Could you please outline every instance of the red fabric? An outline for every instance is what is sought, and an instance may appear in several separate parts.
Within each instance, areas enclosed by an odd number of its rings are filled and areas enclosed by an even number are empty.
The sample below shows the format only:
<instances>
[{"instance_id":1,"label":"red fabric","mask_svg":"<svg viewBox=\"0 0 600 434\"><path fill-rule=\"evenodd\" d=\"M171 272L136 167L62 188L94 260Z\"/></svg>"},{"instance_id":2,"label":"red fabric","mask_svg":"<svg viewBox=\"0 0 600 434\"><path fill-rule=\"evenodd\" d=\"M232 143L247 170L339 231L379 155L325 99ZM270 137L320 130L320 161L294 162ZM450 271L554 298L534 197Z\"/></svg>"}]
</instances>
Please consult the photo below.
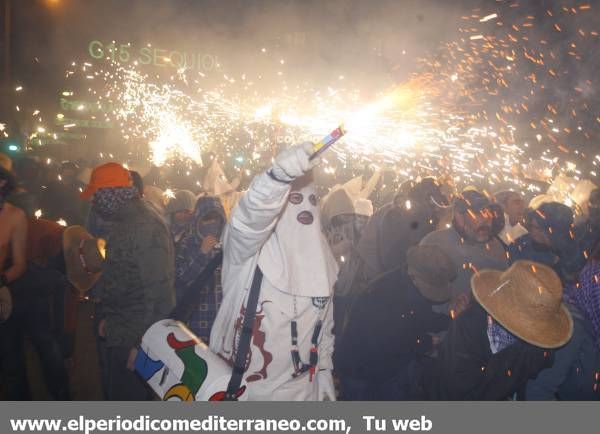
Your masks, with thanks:
<instances>
[{"instance_id":1,"label":"red fabric","mask_svg":"<svg viewBox=\"0 0 600 434\"><path fill-rule=\"evenodd\" d=\"M43 267L48 266L49 261L61 253L63 246L62 241L64 231L66 228L53 221L42 219L30 219L28 223L28 230L26 254L27 260L35 263ZM76 325L79 295L70 285L66 288L64 300L64 333L72 333L75 331Z\"/></svg>"},{"instance_id":2,"label":"red fabric","mask_svg":"<svg viewBox=\"0 0 600 434\"><path fill-rule=\"evenodd\" d=\"M50 259L56 257L62 250L62 242L64 227L53 221L42 219L30 219L28 225L27 248L26 255L28 260L42 266L47 266Z\"/></svg>"}]
</instances>

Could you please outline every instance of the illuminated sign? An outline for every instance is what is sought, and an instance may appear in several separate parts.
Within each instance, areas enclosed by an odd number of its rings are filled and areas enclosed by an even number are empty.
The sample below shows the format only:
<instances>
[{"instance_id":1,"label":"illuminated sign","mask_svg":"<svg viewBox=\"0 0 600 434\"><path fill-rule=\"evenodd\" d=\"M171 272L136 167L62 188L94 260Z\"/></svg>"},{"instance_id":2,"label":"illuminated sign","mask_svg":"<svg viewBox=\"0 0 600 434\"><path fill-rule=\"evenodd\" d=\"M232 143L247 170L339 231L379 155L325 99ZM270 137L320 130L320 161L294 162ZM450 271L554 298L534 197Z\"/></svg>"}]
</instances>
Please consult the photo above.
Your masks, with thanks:
<instances>
[{"instance_id":1,"label":"illuminated sign","mask_svg":"<svg viewBox=\"0 0 600 434\"><path fill-rule=\"evenodd\" d=\"M100 102L92 103L87 101L77 100L71 100L61 97L60 100L60 106L63 111L84 111L88 113L111 113L113 109L113 106L111 102Z\"/></svg>"},{"instance_id":2,"label":"illuminated sign","mask_svg":"<svg viewBox=\"0 0 600 434\"><path fill-rule=\"evenodd\" d=\"M178 69L189 69L201 71L209 71L215 69L217 62L216 56L204 53L192 53L183 51L162 49L153 47L149 45L138 49L131 46L131 44L117 44L113 41L109 45L97 40L93 40L88 45L88 55L94 59L99 59L108 58L116 62L123 63L136 63L142 65L150 65L160 67L170 67Z\"/></svg>"},{"instance_id":3,"label":"illuminated sign","mask_svg":"<svg viewBox=\"0 0 600 434\"><path fill-rule=\"evenodd\" d=\"M82 100L72 100L61 96L60 101L60 107L62 111L74 113L69 116L86 115L91 115L99 113L104 114L111 113L113 108L112 103L108 102L98 102L94 103ZM107 129L113 127L112 123L102 120L96 120L94 115L91 119L86 119L67 117L62 113L59 113L55 120L55 125L68 129L73 128L92 128ZM67 94L70 92L65 92L62 94ZM68 139L70 137L64 137Z\"/></svg>"},{"instance_id":4,"label":"illuminated sign","mask_svg":"<svg viewBox=\"0 0 600 434\"><path fill-rule=\"evenodd\" d=\"M88 119L76 119L63 117L55 119L55 125L61 126L65 128L70 128L74 127L83 128L97 128L106 129L114 127L110 122L100 120Z\"/></svg>"},{"instance_id":5,"label":"illuminated sign","mask_svg":"<svg viewBox=\"0 0 600 434\"><path fill-rule=\"evenodd\" d=\"M81 141L86 139L86 134L79 133L63 132L57 132L59 133L50 134L46 136L42 137L36 137L31 140L30 145L35 146L52 145L63 144L67 142L77 141L81 142Z\"/></svg>"}]
</instances>

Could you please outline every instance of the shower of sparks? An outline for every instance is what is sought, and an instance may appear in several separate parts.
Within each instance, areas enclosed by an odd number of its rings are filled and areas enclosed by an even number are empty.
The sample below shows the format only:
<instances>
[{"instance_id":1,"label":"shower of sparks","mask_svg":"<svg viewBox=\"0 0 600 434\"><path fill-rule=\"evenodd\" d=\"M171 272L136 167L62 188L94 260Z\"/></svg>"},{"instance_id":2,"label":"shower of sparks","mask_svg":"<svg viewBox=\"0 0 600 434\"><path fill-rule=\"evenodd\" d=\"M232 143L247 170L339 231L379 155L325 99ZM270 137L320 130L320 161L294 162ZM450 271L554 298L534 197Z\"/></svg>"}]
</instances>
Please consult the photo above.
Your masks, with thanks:
<instances>
[{"instance_id":1,"label":"shower of sparks","mask_svg":"<svg viewBox=\"0 0 600 434\"><path fill-rule=\"evenodd\" d=\"M120 64L107 58L94 64L73 62L65 77L85 82L88 92L85 99L94 99L105 114L105 121L118 126L126 143L148 145L149 161L161 166L173 159L187 159L200 164L202 155L209 152L241 174L250 174L268 161L279 146L306 140L316 141L343 122L347 133L328 154L321 171L328 176L354 176L368 165L373 169L390 169L403 179L427 175L442 176L457 185L482 185L493 190L507 185L539 194L546 191L538 183L555 181L556 198L572 204L576 183L588 177L598 183L600 119L594 57L600 38L591 15L598 12L590 5L572 1L570 6L554 5L544 13L525 4L497 0L494 10L476 10L462 17L458 39L443 44L434 54L414 61L415 69L411 77L368 97L361 85L353 80L352 73L336 74L332 84L320 87L292 79L286 74L295 64L268 47L257 48L257 53L272 61L272 68L254 75L244 71L226 71L222 65L207 73L181 69L168 77L146 74L141 66ZM40 120L30 138L50 137L53 132ZM76 130L77 125L60 113L55 115L64 131ZM62 95L73 96L77 86L70 86ZM81 111L94 110L86 105ZM27 90L16 89L23 96Z\"/></svg>"}]
</instances>

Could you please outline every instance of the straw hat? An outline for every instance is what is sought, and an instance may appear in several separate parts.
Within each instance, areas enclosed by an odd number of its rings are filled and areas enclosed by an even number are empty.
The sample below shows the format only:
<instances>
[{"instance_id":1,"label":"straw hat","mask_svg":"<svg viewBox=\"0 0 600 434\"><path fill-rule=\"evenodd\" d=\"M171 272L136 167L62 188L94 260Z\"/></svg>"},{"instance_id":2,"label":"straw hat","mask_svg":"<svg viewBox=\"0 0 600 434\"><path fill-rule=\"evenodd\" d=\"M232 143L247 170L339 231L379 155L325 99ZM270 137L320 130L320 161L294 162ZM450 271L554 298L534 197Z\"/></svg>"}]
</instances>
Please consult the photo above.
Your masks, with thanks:
<instances>
[{"instance_id":1,"label":"straw hat","mask_svg":"<svg viewBox=\"0 0 600 434\"><path fill-rule=\"evenodd\" d=\"M432 301L440 303L448 301L451 297L451 292L450 283L456 279L458 272L458 268L452 259L437 245L418 245L410 248L407 253L407 263L409 272L417 274L419 278L415 284L420 293L426 298Z\"/></svg>"},{"instance_id":2,"label":"straw hat","mask_svg":"<svg viewBox=\"0 0 600 434\"><path fill-rule=\"evenodd\" d=\"M484 270L472 276L471 283L472 290L475 298L491 316L510 332L528 343L543 348L557 348L562 346L570 340L573 332L573 323L570 313L562 302L563 287L559 277L552 269L544 265L530 261L516 261L509 269L503 272L491 270Z\"/></svg>"},{"instance_id":3,"label":"straw hat","mask_svg":"<svg viewBox=\"0 0 600 434\"><path fill-rule=\"evenodd\" d=\"M66 228L63 234L63 249L68 280L81 292L86 292L92 287L101 275L105 254L105 240L95 238L90 234L81 226L74 225Z\"/></svg>"}]
</instances>

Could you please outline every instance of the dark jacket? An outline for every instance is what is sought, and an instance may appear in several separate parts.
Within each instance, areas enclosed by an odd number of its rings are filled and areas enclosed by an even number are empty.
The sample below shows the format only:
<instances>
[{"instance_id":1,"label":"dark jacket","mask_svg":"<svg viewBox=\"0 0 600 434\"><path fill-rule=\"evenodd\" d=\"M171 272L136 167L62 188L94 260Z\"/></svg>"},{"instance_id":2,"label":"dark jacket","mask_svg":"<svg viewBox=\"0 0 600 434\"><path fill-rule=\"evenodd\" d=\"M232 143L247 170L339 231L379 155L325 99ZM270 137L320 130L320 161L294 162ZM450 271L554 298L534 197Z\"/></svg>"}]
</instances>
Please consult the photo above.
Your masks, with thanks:
<instances>
[{"instance_id":1,"label":"dark jacket","mask_svg":"<svg viewBox=\"0 0 600 434\"><path fill-rule=\"evenodd\" d=\"M341 375L356 379L380 381L396 376L400 371L407 368L409 363L433 348L430 333L448 329L449 316L433 313L431 309L431 303L420 294L401 266L383 275L370 284L367 291L359 296L351 309L346 326L337 336L334 357L334 369Z\"/></svg>"},{"instance_id":2,"label":"dark jacket","mask_svg":"<svg viewBox=\"0 0 600 434\"><path fill-rule=\"evenodd\" d=\"M535 242L530 234L525 234L517 239L511 244L508 247L510 265L519 260L528 260L540 263L548 266L552 268L556 271L560 271L557 265L560 259L549 247Z\"/></svg>"},{"instance_id":3,"label":"dark jacket","mask_svg":"<svg viewBox=\"0 0 600 434\"><path fill-rule=\"evenodd\" d=\"M136 199L126 205L115 219L108 236L103 273L96 286L97 296L101 299L105 328L107 346L135 346L139 343L144 333L154 322L167 317L174 305L174 247L168 229L163 221L140 200Z\"/></svg>"},{"instance_id":4,"label":"dark jacket","mask_svg":"<svg viewBox=\"0 0 600 434\"><path fill-rule=\"evenodd\" d=\"M511 264L518 260L528 260L537 262L551 267L559 276L564 284L574 281L585 264L586 258L583 252L586 248L584 242L588 240L582 236L582 241L574 240L569 238L557 243L557 247L548 247L535 242L530 234L524 234L508 247L509 257L509 261Z\"/></svg>"},{"instance_id":5,"label":"dark jacket","mask_svg":"<svg viewBox=\"0 0 600 434\"><path fill-rule=\"evenodd\" d=\"M198 303L194 306L189 306L189 317L181 320L185 321L192 332L208 344L212 326L222 300L221 281L215 277L220 274L220 266L211 280L205 285L194 288L200 275L218 253L218 249L214 249L205 255L201 250L203 239L208 235L212 235L219 239L224 226L226 222L225 213L219 199L215 197L202 197L197 202L193 216L179 241L175 243L175 255L176 278L175 282L177 301L179 308L188 291L197 291L203 294L196 299ZM209 227L201 224L201 220L209 214L220 217L220 222L214 224Z\"/></svg>"},{"instance_id":6,"label":"dark jacket","mask_svg":"<svg viewBox=\"0 0 600 434\"><path fill-rule=\"evenodd\" d=\"M390 204L374 214L364 227L359 243L350 256L349 260L342 264L335 287L335 304L334 321L336 326L347 321L346 317L357 296L364 292L370 283L383 273L391 271L405 263L407 250L411 247L418 244L423 237L435 229L435 221L431 210L425 205L415 202L411 202L409 207L405 204L401 207Z\"/></svg>"},{"instance_id":7,"label":"dark jacket","mask_svg":"<svg viewBox=\"0 0 600 434\"><path fill-rule=\"evenodd\" d=\"M487 334L487 313L480 305L473 305L452 322L449 331L440 348L438 359L430 359L423 369L421 382L425 395L419 398L430 400L505 400L524 387L528 379L535 377L539 371L552 365L551 352L520 341L493 355Z\"/></svg>"}]
</instances>

